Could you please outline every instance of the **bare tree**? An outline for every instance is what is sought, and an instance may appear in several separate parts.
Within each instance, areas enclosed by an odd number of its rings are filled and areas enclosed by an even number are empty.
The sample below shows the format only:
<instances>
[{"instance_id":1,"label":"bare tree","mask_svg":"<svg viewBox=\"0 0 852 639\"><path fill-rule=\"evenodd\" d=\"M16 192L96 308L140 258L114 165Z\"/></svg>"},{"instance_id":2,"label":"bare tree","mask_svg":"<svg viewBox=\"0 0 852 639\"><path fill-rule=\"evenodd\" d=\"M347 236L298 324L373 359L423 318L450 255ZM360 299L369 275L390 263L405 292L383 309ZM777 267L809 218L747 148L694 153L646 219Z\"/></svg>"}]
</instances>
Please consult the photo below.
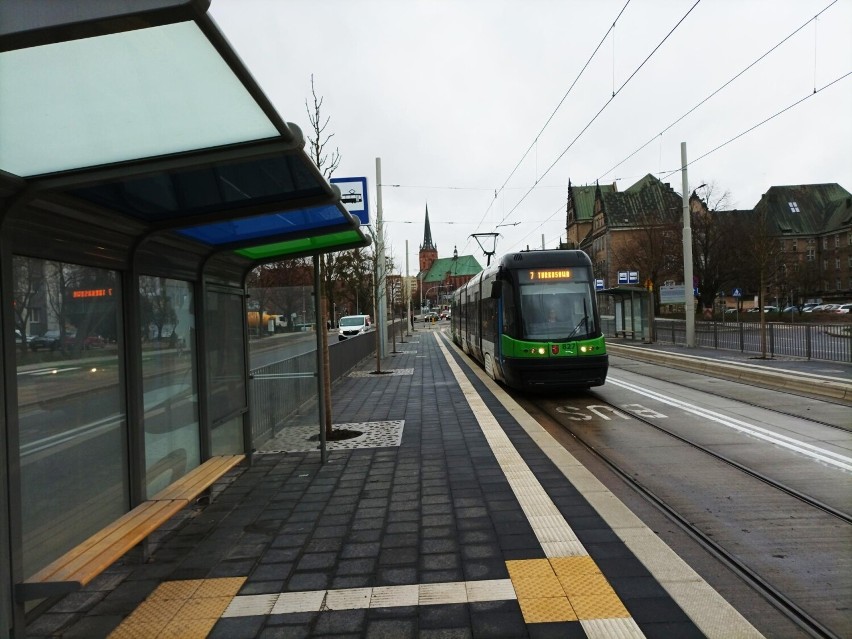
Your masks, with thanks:
<instances>
[{"instance_id":1,"label":"bare tree","mask_svg":"<svg viewBox=\"0 0 852 639\"><path fill-rule=\"evenodd\" d=\"M331 156L327 153L326 148L334 135L333 133L327 134L325 132L330 121L330 116L323 120L321 110L324 98L318 97L316 93L313 74L311 74L311 87L313 102L312 109L306 99L306 108L313 135L308 134L308 141L310 149L309 154L326 179L330 178L339 165L341 157L338 148L331 152Z\"/></svg>"},{"instance_id":2,"label":"bare tree","mask_svg":"<svg viewBox=\"0 0 852 639\"><path fill-rule=\"evenodd\" d=\"M312 134L308 135L311 157L325 178L329 180L340 161L340 154L337 148L329 155L326 149L334 133L325 133L331 117L323 118L321 110L324 99L316 95L313 73L311 79L311 89L313 100L313 108L305 101ZM333 273L337 262L333 256L319 255L314 259L318 260L320 276L316 293L320 302L320 313L316 325L317 333L320 337L319 344L324 359L325 377L322 381L326 389L325 398L325 422L324 426L327 440L333 436L330 392L330 380L328 350L328 300L326 291L333 287L326 286L329 272Z\"/></svg>"},{"instance_id":3,"label":"bare tree","mask_svg":"<svg viewBox=\"0 0 852 639\"><path fill-rule=\"evenodd\" d=\"M766 304L766 295L769 287L779 280L783 270L784 259L781 244L774 228L766 206L758 206L751 212L744 212L739 216L734 236L738 238L735 248L735 258L742 266L744 273L751 276L749 279L754 282L758 295L758 305L760 312L761 355L764 359L767 355L766 332L766 315L764 311Z\"/></svg>"},{"instance_id":4,"label":"bare tree","mask_svg":"<svg viewBox=\"0 0 852 639\"><path fill-rule=\"evenodd\" d=\"M27 328L31 318L33 304L38 297L44 284L44 264L43 260L32 258L16 256L13 261L13 289L14 300L13 304L15 325L20 332L20 347L22 352L26 350L26 337L28 332Z\"/></svg>"},{"instance_id":5,"label":"bare tree","mask_svg":"<svg viewBox=\"0 0 852 639\"><path fill-rule=\"evenodd\" d=\"M693 250L693 272L698 282L699 302L704 309L711 309L718 292L738 284L739 263L735 258L735 252L731 250L732 235L736 225L738 212L727 211L731 197L728 191L722 192L715 183L707 183L703 201L694 191L689 199L691 219Z\"/></svg>"}]
</instances>

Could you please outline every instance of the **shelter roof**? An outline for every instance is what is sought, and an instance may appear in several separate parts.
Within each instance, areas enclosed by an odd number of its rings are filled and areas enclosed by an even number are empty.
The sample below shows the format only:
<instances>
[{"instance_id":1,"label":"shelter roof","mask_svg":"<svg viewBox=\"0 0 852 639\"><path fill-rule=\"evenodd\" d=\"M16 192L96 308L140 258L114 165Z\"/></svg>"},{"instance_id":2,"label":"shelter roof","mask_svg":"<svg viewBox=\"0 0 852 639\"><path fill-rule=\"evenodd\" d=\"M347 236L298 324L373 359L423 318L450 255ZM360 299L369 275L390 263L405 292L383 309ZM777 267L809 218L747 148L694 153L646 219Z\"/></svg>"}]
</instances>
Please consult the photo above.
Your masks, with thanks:
<instances>
[{"instance_id":1,"label":"shelter roof","mask_svg":"<svg viewBox=\"0 0 852 639\"><path fill-rule=\"evenodd\" d=\"M141 0L133 4L86 0L45 5L21 0L0 2L0 74L5 82L0 105L0 198L5 198L0 230L23 238L37 230L27 223L33 208L41 209L40 224L55 236L73 219L85 216L93 243L117 228L131 253L152 239L183 247L203 259L233 260L246 270L256 263L363 246L370 241L340 201L340 191L328 182L305 151L305 140L299 128L280 117L210 17L206 0Z\"/></svg>"}]
</instances>

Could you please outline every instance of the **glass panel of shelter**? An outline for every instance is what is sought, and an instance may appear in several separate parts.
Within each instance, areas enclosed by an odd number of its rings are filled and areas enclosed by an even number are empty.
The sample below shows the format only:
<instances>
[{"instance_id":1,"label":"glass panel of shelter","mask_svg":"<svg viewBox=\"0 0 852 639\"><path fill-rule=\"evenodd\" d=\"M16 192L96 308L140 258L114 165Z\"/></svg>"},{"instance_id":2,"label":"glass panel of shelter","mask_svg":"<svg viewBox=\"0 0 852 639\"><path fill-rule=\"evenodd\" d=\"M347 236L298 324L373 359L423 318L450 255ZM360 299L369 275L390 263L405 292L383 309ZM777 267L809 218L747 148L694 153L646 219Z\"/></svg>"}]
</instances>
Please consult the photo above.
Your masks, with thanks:
<instances>
[{"instance_id":1,"label":"glass panel of shelter","mask_svg":"<svg viewBox=\"0 0 852 639\"><path fill-rule=\"evenodd\" d=\"M16 322L24 337L15 347L20 473L20 492L24 574L31 574L126 511L129 503L129 482L126 437L127 428L122 339L120 328L121 297L120 280L117 271L20 256L12 257Z\"/></svg>"}]
</instances>

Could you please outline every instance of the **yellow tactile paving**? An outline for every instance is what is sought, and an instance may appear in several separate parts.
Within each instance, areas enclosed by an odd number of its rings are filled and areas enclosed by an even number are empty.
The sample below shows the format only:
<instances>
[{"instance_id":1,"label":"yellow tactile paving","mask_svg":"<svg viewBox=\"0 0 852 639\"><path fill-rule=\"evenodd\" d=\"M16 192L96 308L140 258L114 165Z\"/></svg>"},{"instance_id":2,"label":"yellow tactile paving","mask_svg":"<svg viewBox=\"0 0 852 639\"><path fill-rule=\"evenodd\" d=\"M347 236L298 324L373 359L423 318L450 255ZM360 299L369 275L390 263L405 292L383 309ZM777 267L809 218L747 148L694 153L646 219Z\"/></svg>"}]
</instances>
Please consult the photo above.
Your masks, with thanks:
<instances>
[{"instance_id":1,"label":"yellow tactile paving","mask_svg":"<svg viewBox=\"0 0 852 639\"><path fill-rule=\"evenodd\" d=\"M180 617L186 619L218 619L227 607L230 602L233 598L232 596L218 597L192 598L186 601L184 605L180 610Z\"/></svg>"},{"instance_id":2,"label":"yellow tactile paving","mask_svg":"<svg viewBox=\"0 0 852 639\"><path fill-rule=\"evenodd\" d=\"M109 635L110 639L150 639L153 637L157 637L167 624L166 622L158 623L130 623L126 620L121 624Z\"/></svg>"},{"instance_id":3,"label":"yellow tactile paving","mask_svg":"<svg viewBox=\"0 0 852 639\"><path fill-rule=\"evenodd\" d=\"M522 598L518 600L524 619L526 623L537 623L556 622L575 621L579 620L567 598L563 597L539 598L528 599Z\"/></svg>"},{"instance_id":4,"label":"yellow tactile paving","mask_svg":"<svg viewBox=\"0 0 852 639\"><path fill-rule=\"evenodd\" d=\"M563 590L568 597L580 595L615 595L614 591L604 576L600 574L595 575L577 575L558 577Z\"/></svg>"},{"instance_id":5,"label":"yellow tactile paving","mask_svg":"<svg viewBox=\"0 0 852 639\"><path fill-rule=\"evenodd\" d=\"M215 619L203 619L183 620L175 619L162 630L156 639L205 639L211 631L217 620Z\"/></svg>"},{"instance_id":6,"label":"yellow tactile paving","mask_svg":"<svg viewBox=\"0 0 852 639\"><path fill-rule=\"evenodd\" d=\"M550 563L557 576L568 576L580 574L600 574L601 570L590 556L586 555L582 556L558 557L550 558Z\"/></svg>"},{"instance_id":7,"label":"yellow tactile paving","mask_svg":"<svg viewBox=\"0 0 852 639\"><path fill-rule=\"evenodd\" d=\"M506 562L511 581L520 603L525 622L533 623L631 617L628 612L592 558L588 556L572 556L546 559L514 560Z\"/></svg>"},{"instance_id":8,"label":"yellow tactile paving","mask_svg":"<svg viewBox=\"0 0 852 639\"><path fill-rule=\"evenodd\" d=\"M630 617L631 616L614 592L610 595L578 595L569 597L570 602L580 620Z\"/></svg>"},{"instance_id":9,"label":"yellow tactile paving","mask_svg":"<svg viewBox=\"0 0 852 639\"><path fill-rule=\"evenodd\" d=\"M147 599L140 604L126 620L126 622L133 623L167 623L174 618L177 613L187 600L185 599Z\"/></svg>"},{"instance_id":10,"label":"yellow tactile paving","mask_svg":"<svg viewBox=\"0 0 852 639\"><path fill-rule=\"evenodd\" d=\"M227 578L205 579L193 597L206 597L235 596L246 580L246 577L233 577Z\"/></svg>"},{"instance_id":11,"label":"yellow tactile paving","mask_svg":"<svg viewBox=\"0 0 852 639\"><path fill-rule=\"evenodd\" d=\"M162 583L109 635L110 639L193 639L206 637L245 581L245 577L233 578L173 581Z\"/></svg>"},{"instance_id":12,"label":"yellow tactile paving","mask_svg":"<svg viewBox=\"0 0 852 639\"><path fill-rule=\"evenodd\" d=\"M547 576L555 573L549 559L531 559L529 560L513 560L505 561L510 577L513 581L518 578Z\"/></svg>"}]
</instances>

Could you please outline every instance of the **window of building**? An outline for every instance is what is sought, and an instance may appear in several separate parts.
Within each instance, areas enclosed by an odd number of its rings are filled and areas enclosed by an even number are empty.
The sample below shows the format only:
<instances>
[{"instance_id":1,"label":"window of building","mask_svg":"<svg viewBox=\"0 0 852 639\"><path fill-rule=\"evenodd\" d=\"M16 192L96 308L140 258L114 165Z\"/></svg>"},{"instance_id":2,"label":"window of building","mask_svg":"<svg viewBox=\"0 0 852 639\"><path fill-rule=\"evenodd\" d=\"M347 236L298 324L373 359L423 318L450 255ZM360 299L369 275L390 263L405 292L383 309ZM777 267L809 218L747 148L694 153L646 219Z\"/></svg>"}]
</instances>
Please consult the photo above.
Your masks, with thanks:
<instances>
[{"instance_id":1,"label":"window of building","mask_svg":"<svg viewBox=\"0 0 852 639\"><path fill-rule=\"evenodd\" d=\"M835 259L835 268L836 270L840 270L841 264L840 258L838 257L836 258Z\"/></svg>"},{"instance_id":2,"label":"window of building","mask_svg":"<svg viewBox=\"0 0 852 639\"><path fill-rule=\"evenodd\" d=\"M815 249L813 248L807 248L806 255L806 260L810 262L816 261L815 260Z\"/></svg>"},{"instance_id":3,"label":"window of building","mask_svg":"<svg viewBox=\"0 0 852 639\"><path fill-rule=\"evenodd\" d=\"M822 247L823 249L827 249L828 247L828 237L826 236L825 235L822 239Z\"/></svg>"},{"instance_id":4,"label":"window of building","mask_svg":"<svg viewBox=\"0 0 852 639\"><path fill-rule=\"evenodd\" d=\"M789 201L788 204L791 211L791 212L795 213L799 213L800 211L799 207L796 201Z\"/></svg>"},{"instance_id":5,"label":"window of building","mask_svg":"<svg viewBox=\"0 0 852 639\"><path fill-rule=\"evenodd\" d=\"M791 240L792 248L793 253L797 252L797 241L798 240L795 239Z\"/></svg>"},{"instance_id":6,"label":"window of building","mask_svg":"<svg viewBox=\"0 0 852 639\"><path fill-rule=\"evenodd\" d=\"M841 280L839 279L840 278L836 279L836 290L838 291L842 290Z\"/></svg>"},{"instance_id":7,"label":"window of building","mask_svg":"<svg viewBox=\"0 0 852 639\"><path fill-rule=\"evenodd\" d=\"M836 234L834 237L835 242L834 243L835 248L839 248L840 244L840 234Z\"/></svg>"},{"instance_id":8,"label":"window of building","mask_svg":"<svg viewBox=\"0 0 852 639\"><path fill-rule=\"evenodd\" d=\"M816 241L815 238L808 238L807 243L808 246L812 246L815 245Z\"/></svg>"}]
</instances>

